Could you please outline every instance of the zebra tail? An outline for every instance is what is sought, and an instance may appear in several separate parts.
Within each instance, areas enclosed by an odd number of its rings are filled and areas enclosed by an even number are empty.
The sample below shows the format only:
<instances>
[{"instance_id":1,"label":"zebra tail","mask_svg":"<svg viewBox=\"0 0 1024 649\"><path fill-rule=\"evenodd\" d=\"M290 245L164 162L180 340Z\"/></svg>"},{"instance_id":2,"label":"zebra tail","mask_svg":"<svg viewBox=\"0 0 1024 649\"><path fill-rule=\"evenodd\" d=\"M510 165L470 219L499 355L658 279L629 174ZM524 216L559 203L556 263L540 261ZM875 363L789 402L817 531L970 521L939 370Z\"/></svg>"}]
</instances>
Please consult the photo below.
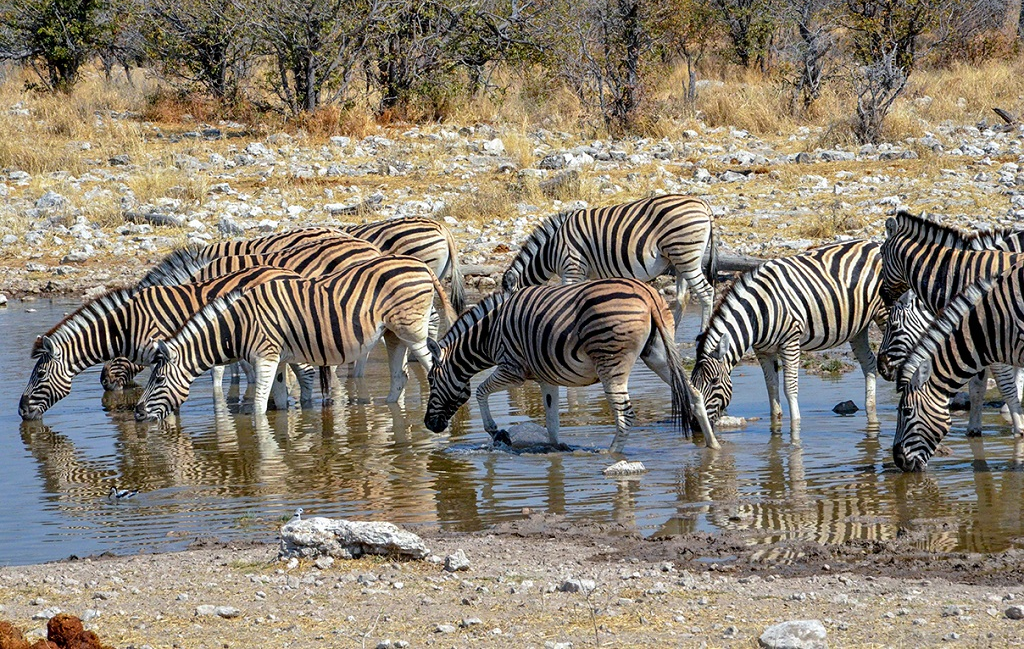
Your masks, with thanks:
<instances>
[{"instance_id":1,"label":"zebra tail","mask_svg":"<svg viewBox=\"0 0 1024 649\"><path fill-rule=\"evenodd\" d=\"M456 314L453 310L453 306L436 275L427 266L437 297L442 307L437 310L440 318L438 337L440 338L449 329L456 319ZM453 284L455 280L456 274L453 267ZM459 279L459 284L461 287L461 275L458 275Z\"/></svg>"},{"instance_id":2,"label":"zebra tail","mask_svg":"<svg viewBox=\"0 0 1024 649\"><path fill-rule=\"evenodd\" d=\"M718 272L718 253L719 241L718 234L713 222L711 224L707 253L706 258L702 260L702 270L705 277L714 288Z\"/></svg>"},{"instance_id":3,"label":"zebra tail","mask_svg":"<svg viewBox=\"0 0 1024 649\"><path fill-rule=\"evenodd\" d=\"M451 293L451 305L457 315L464 311L466 304L466 293L464 283L464 279L458 259L456 250L453 239L449 239L449 254Z\"/></svg>"},{"instance_id":4,"label":"zebra tail","mask_svg":"<svg viewBox=\"0 0 1024 649\"><path fill-rule=\"evenodd\" d=\"M319 378L321 393L326 400L330 395L330 388L331 381L330 372L332 368L329 366L319 366Z\"/></svg>"},{"instance_id":5,"label":"zebra tail","mask_svg":"<svg viewBox=\"0 0 1024 649\"><path fill-rule=\"evenodd\" d=\"M693 411L686 375L682 360L674 341L674 328L667 325L665 316L670 314L665 313L660 317L654 316L653 323L666 350L671 378L672 408L672 417L673 423L682 434L687 438L691 437L692 431L691 426Z\"/></svg>"}]
</instances>

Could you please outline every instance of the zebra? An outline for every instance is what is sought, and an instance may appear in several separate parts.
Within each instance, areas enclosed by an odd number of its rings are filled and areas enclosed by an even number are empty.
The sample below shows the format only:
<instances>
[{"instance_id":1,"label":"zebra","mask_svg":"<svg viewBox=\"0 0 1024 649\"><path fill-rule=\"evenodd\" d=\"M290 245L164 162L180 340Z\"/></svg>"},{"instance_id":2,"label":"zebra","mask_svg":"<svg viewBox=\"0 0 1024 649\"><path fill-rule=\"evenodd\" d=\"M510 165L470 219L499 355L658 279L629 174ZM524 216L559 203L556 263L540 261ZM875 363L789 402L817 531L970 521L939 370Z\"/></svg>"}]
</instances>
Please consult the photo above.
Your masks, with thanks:
<instances>
[{"instance_id":1,"label":"zebra","mask_svg":"<svg viewBox=\"0 0 1024 649\"><path fill-rule=\"evenodd\" d=\"M161 265L160 271L150 274L159 285L173 285L187 283L202 283L240 270L262 266L270 266L292 271L304 277L314 277L335 272L348 266L382 255L380 249L373 244L347 234L335 232L304 242L299 242L288 248L271 252L241 255L230 255L212 259L201 248L186 248L170 256ZM117 357L105 364L100 378L105 389L121 389L133 380L143 366ZM214 368L214 384L220 385L222 378L222 368Z\"/></svg>"},{"instance_id":2,"label":"zebra","mask_svg":"<svg viewBox=\"0 0 1024 649\"><path fill-rule=\"evenodd\" d=\"M950 428L949 401L957 391L984 368L996 363L1017 366L1024 365L1024 345L1019 334L1024 327L1024 302L1021 297L1024 286L1024 266L1019 266L996 278L980 278L949 303L927 330L900 370L899 383L901 394L892 456L897 467L904 471L922 471Z\"/></svg>"},{"instance_id":3,"label":"zebra","mask_svg":"<svg viewBox=\"0 0 1024 649\"><path fill-rule=\"evenodd\" d=\"M702 304L701 328L706 327L714 304L714 283L717 270L717 243L711 209L705 201L695 197L671 194L613 206L561 212L541 223L525 240L502 280L502 288L511 293L523 286L543 284L557 274L565 284L592 278L626 277L649 282L670 268L675 272L677 295L676 320L680 320L691 288Z\"/></svg>"},{"instance_id":4,"label":"zebra","mask_svg":"<svg viewBox=\"0 0 1024 649\"><path fill-rule=\"evenodd\" d=\"M1024 253L975 248L988 245L1017 246L1021 238L1016 233L1004 231L994 234L987 230L973 235L945 226L929 218L901 212L885 221L887 237L881 248L883 264L881 294L888 306L908 290L913 290L921 304L933 314L938 314L966 286L981 278L998 276L1023 263ZM1016 371L1011 367L998 366L991 369L1002 390L1012 417L1014 432L1019 435L1024 433L1024 418L1016 388ZM981 401L983 387L977 387L976 400ZM980 421L977 428L970 429L970 434L980 434Z\"/></svg>"},{"instance_id":5,"label":"zebra","mask_svg":"<svg viewBox=\"0 0 1024 649\"><path fill-rule=\"evenodd\" d=\"M38 419L55 403L70 393L72 378L94 364L122 356L132 363L145 363L140 353L152 337L171 334L213 297L275 280L300 277L290 271L266 267L245 270L204 283L179 286L115 289L89 302L67 317L34 342L32 353L36 363L19 404L19 413L23 419ZM304 378L304 398L309 399L311 377Z\"/></svg>"},{"instance_id":6,"label":"zebra","mask_svg":"<svg viewBox=\"0 0 1024 649\"><path fill-rule=\"evenodd\" d=\"M516 386L531 378L540 384L546 413L546 426L551 444L558 445L558 386L586 386L600 381L615 417L616 432L609 450L620 453L626 442L634 416L627 389L629 375L638 357L672 388L672 415L684 433L689 434L691 418L699 422L709 448L718 446L700 398L688 383L672 335L674 320L665 302L651 286L632 279L614 278L560 287L527 287L513 294L495 292L464 313L439 343L428 339L433 364L428 373L430 392L424 423L432 432L441 432L470 395L470 378L489 367L497 367L477 388L476 395L486 431L494 438L498 431L488 405L489 394Z\"/></svg>"},{"instance_id":7,"label":"zebra","mask_svg":"<svg viewBox=\"0 0 1024 649\"><path fill-rule=\"evenodd\" d=\"M376 245L387 254L413 256L427 264L440 280L450 280L450 302L457 314L464 310L466 297L463 277L459 263L454 238L445 224L430 218L416 217L401 217L363 224L342 226L342 230L351 235L365 240Z\"/></svg>"},{"instance_id":8,"label":"zebra","mask_svg":"<svg viewBox=\"0 0 1024 649\"><path fill-rule=\"evenodd\" d=\"M188 282L190 275L204 265L222 257L266 253L305 245L324 237L344 236L336 229L324 227L310 227L268 235L254 239L226 241L204 246L185 246L169 254L149 271L139 282L137 287L141 289L154 285L174 285Z\"/></svg>"},{"instance_id":9,"label":"zebra","mask_svg":"<svg viewBox=\"0 0 1024 649\"><path fill-rule=\"evenodd\" d=\"M691 377L694 386L702 393L709 416L716 422L732 398L731 371L747 350L753 348L764 374L769 396L772 422L780 422L782 415L779 393L779 360L784 374L784 390L790 408L791 430L795 435L799 431L798 378L800 351L826 350L848 341L861 366L865 379L865 407L869 423L877 423L875 388L876 361L868 342L868 328L873 321L880 327L884 324L887 312L879 296L881 261L878 244L863 239L825 245L787 258L771 260L740 277L719 302L705 331L698 336L696 362Z\"/></svg>"},{"instance_id":10,"label":"zebra","mask_svg":"<svg viewBox=\"0 0 1024 649\"><path fill-rule=\"evenodd\" d=\"M162 419L182 405L195 378L210 367L240 358L250 361L256 373L254 415L265 415L267 398L278 382L272 380L279 361L308 363L317 367L351 362L383 336L389 352L392 385L387 400L394 403L401 397L408 377L406 370L406 348L429 370L431 360L426 346L427 331L435 293L441 302L444 325L452 320L451 306L435 274L425 263L413 257L388 255L372 259L323 278L276 281L214 299L182 326L172 338L155 342L148 348L144 358L154 365L151 377L136 407L135 416L138 420Z\"/></svg>"},{"instance_id":11,"label":"zebra","mask_svg":"<svg viewBox=\"0 0 1024 649\"><path fill-rule=\"evenodd\" d=\"M877 356L879 373L888 381L897 381L900 368L925 332L934 321L935 317L919 304L914 291L907 291L894 304L890 310ZM977 436L981 434L982 406L987 385L984 371L970 381L970 416L967 430L969 436ZM1008 402L1011 391L1019 398L1018 385L1005 383L1009 378L1016 378L1012 374L996 373L1000 390Z\"/></svg>"}]
</instances>

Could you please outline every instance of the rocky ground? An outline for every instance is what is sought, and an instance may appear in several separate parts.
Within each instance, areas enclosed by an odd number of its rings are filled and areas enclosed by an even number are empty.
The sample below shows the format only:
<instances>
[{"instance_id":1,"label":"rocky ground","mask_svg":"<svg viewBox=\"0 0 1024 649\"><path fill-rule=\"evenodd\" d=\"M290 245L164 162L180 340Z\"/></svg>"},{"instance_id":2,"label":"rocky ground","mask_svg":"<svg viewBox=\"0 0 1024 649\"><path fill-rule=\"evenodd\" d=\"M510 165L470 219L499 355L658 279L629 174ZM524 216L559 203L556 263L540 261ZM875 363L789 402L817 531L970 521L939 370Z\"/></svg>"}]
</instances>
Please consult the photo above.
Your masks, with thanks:
<instances>
[{"instance_id":1,"label":"rocky ground","mask_svg":"<svg viewBox=\"0 0 1024 649\"><path fill-rule=\"evenodd\" d=\"M534 514L484 533L465 535L427 533L424 539L434 555L426 560L394 561L381 557L328 561L279 561L273 543L238 547L211 544L181 553L78 559L60 563L0 569L0 618L43 636L47 618L61 611L77 615L106 642L118 647L302 647L503 646L526 647L637 646L755 646L767 627L790 620L818 620L832 647L1017 646L1024 644L1022 556L1018 553L989 556L919 554L907 543L829 547L804 545L775 548L771 554L755 553L739 539L695 536L643 541L625 529L570 524L559 518ZM467 569L448 572L444 558L460 550L467 556Z\"/></svg>"},{"instance_id":2,"label":"rocky ground","mask_svg":"<svg viewBox=\"0 0 1024 649\"><path fill-rule=\"evenodd\" d=\"M963 225L1009 225L1024 216L1023 127L1014 128L994 123L933 125L924 137L878 146L820 148L828 134L824 128L803 127L791 134L762 139L742 130L700 127L682 130L676 138L585 141L573 134L537 129L527 132L484 125L379 128L373 136L317 138L281 133L261 136L242 123L156 125L129 113L95 113L91 142L67 138L48 145L60 149L60 159L33 172L7 167L0 175L0 290L11 296L39 293L68 293L127 282L174 246L278 231L302 225L361 222L403 215L432 215L447 222L457 236L463 265L504 264L537 221L563 208L629 201L652 192L680 192L701 195L713 204L723 245L737 252L768 257L785 254L840 237L881 236L885 216L900 208L933 211ZM18 104L0 117L14 131L35 125L34 109ZM49 170L59 162L69 169Z\"/></svg>"}]
</instances>

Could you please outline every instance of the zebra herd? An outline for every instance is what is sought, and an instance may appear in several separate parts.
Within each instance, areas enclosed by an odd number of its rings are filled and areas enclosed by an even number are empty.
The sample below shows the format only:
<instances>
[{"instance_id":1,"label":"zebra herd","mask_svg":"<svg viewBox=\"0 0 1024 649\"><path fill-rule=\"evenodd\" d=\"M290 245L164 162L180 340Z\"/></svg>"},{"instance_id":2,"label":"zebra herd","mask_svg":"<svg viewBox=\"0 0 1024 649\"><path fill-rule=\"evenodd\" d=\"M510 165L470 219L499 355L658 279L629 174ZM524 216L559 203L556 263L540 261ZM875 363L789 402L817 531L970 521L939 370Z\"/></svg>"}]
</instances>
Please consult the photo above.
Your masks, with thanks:
<instances>
[{"instance_id":1,"label":"zebra herd","mask_svg":"<svg viewBox=\"0 0 1024 649\"><path fill-rule=\"evenodd\" d=\"M979 434L985 369L991 367L1011 414L1015 435L1024 434L1018 367L1024 367L1024 231L965 232L904 211L887 220L885 243L852 239L766 262L737 279L714 306L718 238L708 203L695 197L665 195L609 207L564 212L547 219L529 236L503 276L500 289L468 309L452 235L440 221L409 217L344 228L310 227L254 239L183 248L166 257L134 287L110 291L84 305L36 340L32 353L36 363L18 408L23 419L36 419L70 391L72 378L93 364L106 363L100 379L108 390L123 387L147 364L153 369L134 413L141 420L165 418L181 406L197 376L214 367L217 385L224 365L241 360L255 389L254 413L288 405L283 366L289 364L299 380L301 402L311 403L317 371L325 398L330 394L331 367L355 363L358 374L371 347L384 340L391 378L388 402L400 400L406 384L408 354L426 369L430 393L423 422L439 433L471 395L470 381L479 371L495 368L475 391L485 430L495 437L499 431L488 406L488 395L533 380L540 384L550 442L558 444L560 386L602 385L616 422L612 451L622 451L634 418L627 387L629 373L640 359L670 386L673 419L685 434L700 428L708 447L719 447L713 430L732 398L731 369L752 350L764 373L773 425L781 422L780 371L794 436L799 432L798 377L800 353L849 343L865 377L865 408L869 422L876 422L876 372L895 382L901 395L892 458L902 471L922 471L950 428L949 399L970 380L973 410L967 434ZM687 377L674 339L677 322L691 290L703 306L694 370ZM667 271L676 274L676 314L647 282ZM885 331L877 359L867 340L871 322ZM546 285L558 276L563 286Z\"/></svg>"}]
</instances>

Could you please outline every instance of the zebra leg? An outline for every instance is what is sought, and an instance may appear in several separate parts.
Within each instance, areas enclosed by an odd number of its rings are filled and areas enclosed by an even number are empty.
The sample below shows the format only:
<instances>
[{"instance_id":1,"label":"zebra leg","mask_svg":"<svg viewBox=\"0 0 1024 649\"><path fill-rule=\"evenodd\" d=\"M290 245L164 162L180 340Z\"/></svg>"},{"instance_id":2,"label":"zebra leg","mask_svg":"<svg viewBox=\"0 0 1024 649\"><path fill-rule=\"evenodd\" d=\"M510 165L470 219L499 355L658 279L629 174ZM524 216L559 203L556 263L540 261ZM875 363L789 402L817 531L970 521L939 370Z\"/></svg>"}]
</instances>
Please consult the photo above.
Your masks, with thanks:
<instances>
[{"instance_id":1,"label":"zebra leg","mask_svg":"<svg viewBox=\"0 0 1024 649\"><path fill-rule=\"evenodd\" d=\"M407 345L389 330L384 333L384 341L387 349L391 380L390 391L386 400L387 403L396 403L403 395L408 380L407 359Z\"/></svg>"},{"instance_id":2,"label":"zebra leg","mask_svg":"<svg viewBox=\"0 0 1024 649\"><path fill-rule=\"evenodd\" d=\"M770 419L773 424L781 422L782 416L782 409L779 397L779 375L778 358L776 354L767 354L757 353L756 355L763 371L770 403Z\"/></svg>"},{"instance_id":3,"label":"zebra leg","mask_svg":"<svg viewBox=\"0 0 1024 649\"><path fill-rule=\"evenodd\" d=\"M538 382L540 386L545 410L545 425L548 435L550 444L554 446L559 444L558 436L559 430L559 386L553 385L542 382Z\"/></svg>"},{"instance_id":4,"label":"zebra leg","mask_svg":"<svg viewBox=\"0 0 1024 649\"><path fill-rule=\"evenodd\" d=\"M476 394L485 430L493 437L498 431L496 423L491 414L488 402L488 397L492 393L521 385L526 381L521 372L506 365L500 365L477 387Z\"/></svg>"},{"instance_id":5,"label":"zebra leg","mask_svg":"<svg viewBox=\"0 0 1024 649\"><path fill-rule=\"evenodd\" d=\"M616 427L616 433L608 450L613 453L621 453L629 436L629 432L635 420L635 414L630 401L627 389L627 380L603 380L604 390L615 417Z\"/></svg>"},{"instance_id":6,"label":"zebra leg","mask_svg":"<svg viewBox=\"0 0 1024 649\"><path fill-rule=\"evenodd\" d=\"M977 437L982 435L982 414L984 398L987 387L987 373L984 369L982 372L970 379L969 386L970 405L968 426L966 435L969 437Z\"/></svg>"},{"instance_id":7,"label":"zebra leg","mask_svg":"<svg viewBox=\"0 0 1024 649\"><path fill-rule=\"evenodd\" d=\"M798 403L798 376L800 361L800 355L799 338L794 337L782 343L780 353L783 367L784 387L790 411L791 429L791 435L795 438L799 433L801 416Z\"/></svg>"},{"instance_id":8,"label":"zebra leg","mask_svg":"<svg viewBox=\"0 0 1024 649\"><path fill-rule=\"evenodd\" d=\"M869 345L867 328L850 339L851 348L861 367L865 380L865 407L868 423L878 423L876 404L877 363L876 358Z\"/></svg>"},{"instance_id":9,"label":"zebra leg","mask_svg":"<svg viewBox=\"0 0 1024 649\"><path fill-rule=\"evenodd\" d=\"M300 407L308 407L312 405L314 387L319 377L319 368L306 364L294 363L289 365L296 376L300 389Z\"/></svg>"},{"instance_id":10,"label":"zebra leg","mask_svg":"<svg viewBox=\"0 0 1024 649\"><path fill-rule=\"evenodd\" d=\"M279 382L282 388L285 384L282 372L280 381L276 380L278 376L278 359L262 358L256 358L252 363L256 378L253 410L255 415L265 415L267 411L268 401L272 391Z\"/></svg>"},{"instance_id":11,"label":"zebra leg","mask_svg":"<svg viewBox=\"0 0 1024 649\"><path fill-rule=\"evenodd\" d=\"M1013 431L1016 436L1024 435L1024 415L1017 392L1017 369L1010 366L1000 364L992 367L992 372L1002 393L1010 412L1013 424Z\"/></svg>"},{"instance_id":12,"label":"zebra leg","mask_svg":"<svg viewBox=\"0 0 1024 649\"><path fill-rule=\"evenodd\" d=\"M683 319L690 296L689 286L686 280L677 270L676 285L676 303L672 311L673 316L675 319L675 326L674 339L677 339L681 328ZM701 331L706 327L702 310L702 320Z\"/></svg>"},{"instance_id":13,"label":"zebra leg","mask_svg":"<svg viewBox=\"0 0 1024 649\"><path fill-rule=\"evenodd\" d=\"M221 365L216 365L211 370L211 374L214 386L222 386L225 372L225 367Z\"/></svg>"},{"instance_id":14,"label":"zebra leg","mask_svg":"<svg viewBox=\"0 0 1024 649\"><path fill-rule=\"evenodd\" d=\"M287 384L287 373L286 364L279 364L275 371L270 394L273 398L275 410L288 410L289 395ZM259 393L259 370L257 367L257 397ZM266 408L270 409L269 403L266 403Z\"/></svg>"},{"instance_id":15,"label":"zebra leg","mask_svg":"<svg viewBox=\"0 0 1024 649\"><path fill-rule=\"evenodd\" d=\"M679 287L685 282L696 295L701 304L701 332L706 329L714 308L715 291L712 285L703 274L702 270L699 265L688 277L677 265L677 295L686 294L686 292L680 292ZM685 306L681 304L680 320Z\"/></svg>"},{"instance_id":16,"label":"zebra leg","mask_svg":"<svg viewBox=\"0 0 1024 649\"><path fill-rule=\"evenodd\" d=\"M246 380L248 384L254 384L256 380L255 370L249 362L244 360L239 360L238 366L246 376ZM233 377L232 382L239 382Z\"/></svg>"},{"instance_id":17,"label":"zebra leg","mask_svg":"<svg viewBox=\"0 0 1024 649\"><path fill-rule=\"evenodd\" d=\"M359 358L354 362L351 376L354 378L362 378L365 374L365 370L367 365L370 352L370 348L368 348L364 354L361 354Z\"/></svg>"}]
</instances>

